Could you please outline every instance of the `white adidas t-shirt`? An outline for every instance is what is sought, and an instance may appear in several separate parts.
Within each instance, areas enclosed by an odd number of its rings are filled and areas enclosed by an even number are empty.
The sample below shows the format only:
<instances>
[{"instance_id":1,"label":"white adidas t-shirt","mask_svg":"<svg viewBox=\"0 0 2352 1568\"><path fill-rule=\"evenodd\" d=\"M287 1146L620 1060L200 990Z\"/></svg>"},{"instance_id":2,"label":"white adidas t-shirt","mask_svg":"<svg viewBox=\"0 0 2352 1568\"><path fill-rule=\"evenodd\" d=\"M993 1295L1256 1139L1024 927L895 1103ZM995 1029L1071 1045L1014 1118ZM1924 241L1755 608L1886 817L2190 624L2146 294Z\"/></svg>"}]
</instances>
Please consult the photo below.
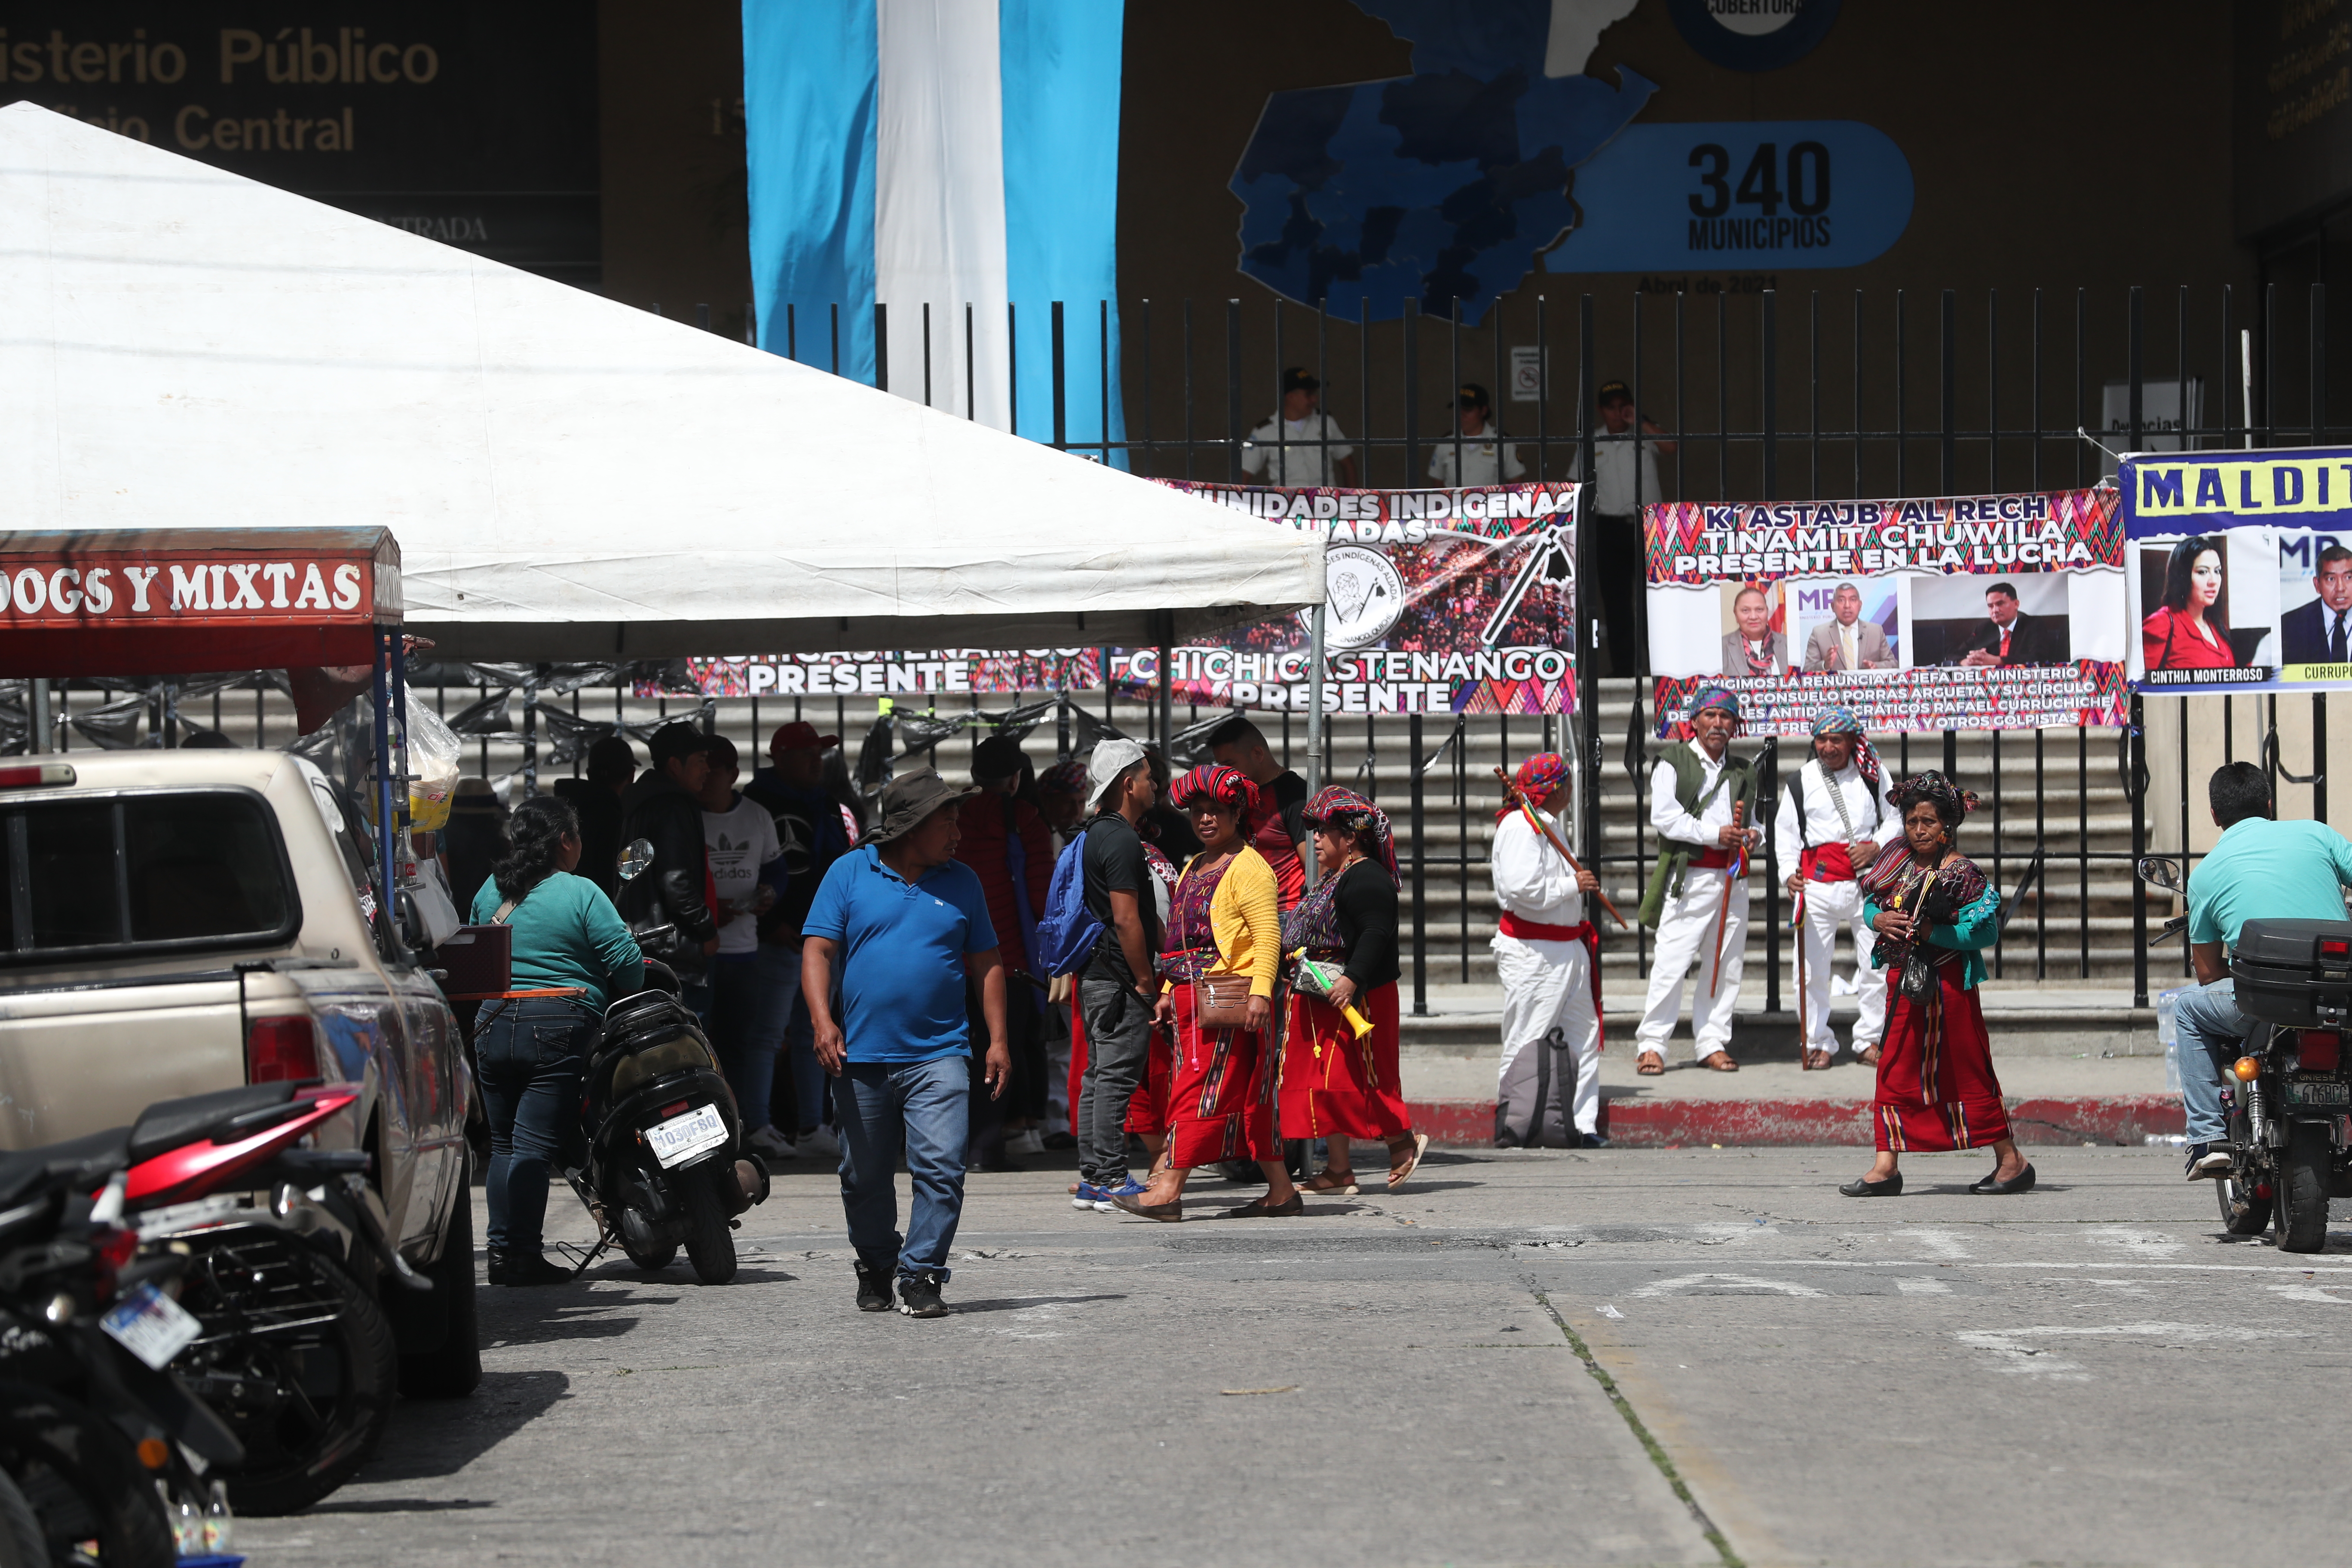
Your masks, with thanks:
<instances>
[{"instance_id":1,"label":"white adidas t-shirt","mask_svg":"<svg viewBox=\"0 0 2352 1568\"><path fill-rule=\"evenodd\" d=\"M737 795L735 805L725 813L702 812L709 868L722 910L740 903L748 903L756 894L761 870L782 854L772 816L765 806ZM757 915L746 911L723 920L719 929L720 953L748 953L758 950Z\"/></svg>"}]
</instances>

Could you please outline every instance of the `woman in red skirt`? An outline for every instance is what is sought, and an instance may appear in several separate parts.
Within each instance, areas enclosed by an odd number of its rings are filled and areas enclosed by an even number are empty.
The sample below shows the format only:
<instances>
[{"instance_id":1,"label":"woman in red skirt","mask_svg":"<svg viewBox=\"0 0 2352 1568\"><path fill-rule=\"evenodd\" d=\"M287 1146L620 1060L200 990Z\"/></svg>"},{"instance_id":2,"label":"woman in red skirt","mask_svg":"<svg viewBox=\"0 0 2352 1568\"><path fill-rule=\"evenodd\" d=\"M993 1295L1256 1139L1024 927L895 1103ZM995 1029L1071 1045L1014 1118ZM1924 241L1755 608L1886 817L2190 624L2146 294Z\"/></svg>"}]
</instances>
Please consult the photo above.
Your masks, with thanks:
<instances>
[{"instance_id":1,"label":"woman in red skirt","mask_svg":"<svg viewBox=\"0 0 2352 1568\"><path fill-rule=\"evenodd\" d=\"M1174 805L1188 812L1203 847L1185 867L1171 902L1159 969L1166 981L1157 1019L1174 1032L1174 1072L1168 1095L1166 1152L1143 1194L1112 1198L1117 1206L1155 1220L1181 1220L1182 1190L1192 1167L1235 1160L1254 1160L1268 1179L1268 1193L1228 1213L1230 1218L1298 1215L1303 1205L1282 1162L1275 1121L1276 1062L1271 1048L1271 1001L1281 961L1278 887L1272 867L1243 837L1242 826L1255 811L1255 789L1245 776L1226 766L1202 766L1187 773L1173 785ZM1210 981L1240 981L1232 989L1244 993L1239 1023L1209 1024L1203 1017Z\"/></svg>"},{"instance_id":2,"label":"woman in red skirt","mask_svg":"<svg viewBox=\"0 0 2352 1568\"><path fill-rule=\"evenodd\" d=\"M1352 791L1336 786L1323 790L1305 807L1305 819L1315 830L1319 880L1284 921L1285 952L1300 952L1324 970L1341 972L1326 996L1294 986L1281 1079L1280 1121L1286 1136L1328 1140L1325 1169L1302 1186L1303 1193L1349 1195L1359 1191L1351 1163L1350 1139L1382 1142L1389 1152L1388 1189L1398 1189L1418 1165L1429 1140L1412 1128L1399 1081L1398 879L1390 823L1375 805ZM1350 1008L1372 1027L1361 1036L1346 1015Z\"/></svg>"},{"instance_id":3,"label":"woman in red skirt","mask_svg":"<svg viewBox=\"0 0 2352 1568\"><path fill-rule=\"evenodd\" d=\"M1839 1188L1849 1197L1893 1196L1902 1193L1898 1154L1991 1146L1998 1159L1993 1172L1971 1185L1970 1192L2006 1194L2030 1192L2036 1177L2012 1140L1976 989L1987 973L1980 953L2000 933L2000 897L1978 868L1954 847L1955 834L1973 801L1940 773L1930 772L1898 784L1892 795L1901 815L1908 854L1883 854L1861 875L1865 913L1877 935L1873 962L1887 972L1891 994L1873 1105L1877 1156L1870 1173Z\"/></svg>"}]
</instances>

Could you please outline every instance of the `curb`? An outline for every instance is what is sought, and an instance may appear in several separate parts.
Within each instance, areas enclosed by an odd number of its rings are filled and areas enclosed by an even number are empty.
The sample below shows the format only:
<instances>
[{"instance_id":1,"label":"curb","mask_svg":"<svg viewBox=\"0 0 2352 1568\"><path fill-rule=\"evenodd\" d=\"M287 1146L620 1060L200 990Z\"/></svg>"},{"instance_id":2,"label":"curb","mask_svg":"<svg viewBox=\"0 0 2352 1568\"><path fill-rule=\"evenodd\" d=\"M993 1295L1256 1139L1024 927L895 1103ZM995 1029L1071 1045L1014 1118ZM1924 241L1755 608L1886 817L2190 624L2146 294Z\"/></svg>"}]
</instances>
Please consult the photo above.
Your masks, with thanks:
<instances>
[{"instance_id":1,"label":"curb","mask_svg":"<svg viewBox=\"0 0 2352 1568\"><path fill-rule=\"evenodd\" d=\"M1830 1100L1649 1100L1623 1099L1602 1101L1602 1130L1616 1147L1670 1148L1685 1146L1870 1146L1874 1142L1871 1101ZM2065 1099L2008 1099L2005 1103L2017 1142L2028 1145L2142 1145L2148 1136L2178 1135L2185 1125L2180 1102L2170 1096L2132 1095ZM1413 1125L1444 1147L1488 1147L1493 1143L1495 1107L1491 1100L1432 1100L1409 1104Z\"/></svg>"}]
</instances>

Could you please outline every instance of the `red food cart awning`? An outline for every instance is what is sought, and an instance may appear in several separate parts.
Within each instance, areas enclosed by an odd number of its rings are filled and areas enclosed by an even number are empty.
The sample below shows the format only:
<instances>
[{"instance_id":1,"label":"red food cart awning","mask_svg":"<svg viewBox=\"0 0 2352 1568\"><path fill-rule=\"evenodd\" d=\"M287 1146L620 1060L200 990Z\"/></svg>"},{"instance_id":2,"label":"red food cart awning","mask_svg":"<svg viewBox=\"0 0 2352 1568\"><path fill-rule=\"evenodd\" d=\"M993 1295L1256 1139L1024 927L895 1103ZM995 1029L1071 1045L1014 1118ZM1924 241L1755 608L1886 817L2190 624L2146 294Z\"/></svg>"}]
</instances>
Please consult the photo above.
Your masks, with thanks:
<instances>
[{"instance_id":1,"label":"red food cart awning","mask_svg":"<svg viewBox=\"0 0 2352 1568\"><path fill-rule=\"evenodd\" d=\"M372 665L373 626L402 620L399 544L388 528L319 528L28 531L0 534L0 678L56 678L106 674L160 675L267 668Z\"/></svg>"}]
</instances>

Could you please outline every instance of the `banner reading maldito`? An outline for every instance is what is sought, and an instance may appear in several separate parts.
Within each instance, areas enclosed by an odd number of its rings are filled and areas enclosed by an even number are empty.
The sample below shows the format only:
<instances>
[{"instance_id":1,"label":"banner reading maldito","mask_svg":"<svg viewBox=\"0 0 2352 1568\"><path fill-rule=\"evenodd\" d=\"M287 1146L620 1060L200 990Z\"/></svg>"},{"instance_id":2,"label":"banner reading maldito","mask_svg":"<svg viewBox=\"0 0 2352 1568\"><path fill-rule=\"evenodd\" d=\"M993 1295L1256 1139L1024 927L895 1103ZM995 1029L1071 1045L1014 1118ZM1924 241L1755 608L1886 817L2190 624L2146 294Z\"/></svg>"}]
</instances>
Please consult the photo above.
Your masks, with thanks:
<instances>
[{"instance_id":1,"label":"banner reading maldito","mask_svg":"<svg viewBox=\"0 0 2352 1568\"><path fill-rule=\"evenodd\" d=\"M2128 554L2131 679L2144 691L2175 693L2196 689L2318 690L2352 685L2352 448L2273 448L2230 452L2136 454L2122 459L2118 477Z\"/></svg>"},{"instance_id":2,"label":"banner reading maldito","mask_svg":"<svg viewBox=\"0 0 2352 1568\"><path fill-rule=\"evenodd\" d=\"M1574 710L1575 537L1579 487L1570 484L1423 490L1280 489L1161 481L1277 525L1326 534L1325 710L1349 713L1471 712L1565 713ZM1310 614L1302 612L1221 632L1171 650L1173 696L1181 702L1277 710L1308 707ZM1132 692L1156 692L1160 675L1157 649L1114 650L1111 679Z\"/></svg>"},{"instance_id":3,"label":"banner reading maldito","mask_svg":"<svg viewBox=\"0 0 2352 1568\"><path fill-rule=\"evenodd\" d=\"M1721 685L1739 694L1748 732L1803 735L1823 708L1849 706L1872 731L1904 731L2123 724L2126 692L2123 534L2112 489L1987 496L1780 503L1663 503L1644 509L1650 652L1660 733L1666 733L1701 685Z\"/></svg>"}]
</instances>

